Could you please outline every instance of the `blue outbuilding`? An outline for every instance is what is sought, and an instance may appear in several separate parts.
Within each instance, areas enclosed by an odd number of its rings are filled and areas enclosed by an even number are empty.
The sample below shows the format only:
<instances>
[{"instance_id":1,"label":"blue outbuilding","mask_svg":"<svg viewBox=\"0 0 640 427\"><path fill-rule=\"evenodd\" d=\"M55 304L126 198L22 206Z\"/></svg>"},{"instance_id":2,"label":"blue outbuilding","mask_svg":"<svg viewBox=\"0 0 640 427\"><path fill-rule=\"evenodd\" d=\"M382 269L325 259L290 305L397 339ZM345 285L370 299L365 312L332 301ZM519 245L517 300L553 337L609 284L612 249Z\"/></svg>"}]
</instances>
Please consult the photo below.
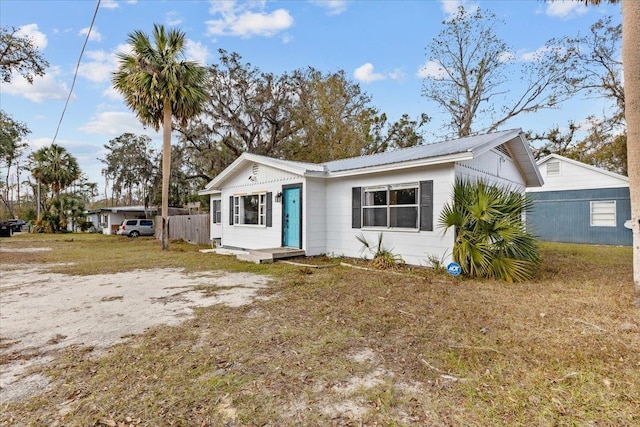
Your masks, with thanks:
<instances>
[{"instance_id":1,"label":"blue outbuilding","mask_svg":"<svg viewBox=\"0 0 640 427\"><path fill-rule=\"evenodd\" d=\"M545 182L542 187L526 189L533 202L533 210L527 214L526 222L528 230L542 241L632 246L632 231L628 227L631 217L628 177L592 166L553 153L537 162Z\"/></svg>"}]
</instances>

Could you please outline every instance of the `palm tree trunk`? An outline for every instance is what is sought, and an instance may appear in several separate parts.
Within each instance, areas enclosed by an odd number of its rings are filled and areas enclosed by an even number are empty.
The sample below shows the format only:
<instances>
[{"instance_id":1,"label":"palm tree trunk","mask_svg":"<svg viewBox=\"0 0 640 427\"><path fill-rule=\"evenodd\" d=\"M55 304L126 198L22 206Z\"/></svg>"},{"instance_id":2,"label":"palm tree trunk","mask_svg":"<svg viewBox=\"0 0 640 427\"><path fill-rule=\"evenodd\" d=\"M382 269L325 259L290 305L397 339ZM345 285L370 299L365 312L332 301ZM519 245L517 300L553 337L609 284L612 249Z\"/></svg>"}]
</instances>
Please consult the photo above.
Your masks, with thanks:
<instances>
[{"instance_id":1,"label":"palm tree trunk","mask_svg":"<svg viewBox=\"0 0 640 427\"><path fill-rule=\"evenodd\" d=\"M623 62L625 103L625 117L627 125L627 155L633 239L633 263L634 301L636 305L640 307L640 2L636 0L622 0L623 30L622 55Z\"/></svg>"},{"instance_id":2,"label":"palm tree trunk","mask_svg":"<svg viewBox=\"0 0 640 427\"><path fill-rule=\"evenodd\" d=\"M162 165L162 236L162 251L168 250L169 244L168 209L169 186L171 167L171 138L172 112L170 102L168 99L164 99L163 126L163 142Z\"/></svg>"}]
</instances>

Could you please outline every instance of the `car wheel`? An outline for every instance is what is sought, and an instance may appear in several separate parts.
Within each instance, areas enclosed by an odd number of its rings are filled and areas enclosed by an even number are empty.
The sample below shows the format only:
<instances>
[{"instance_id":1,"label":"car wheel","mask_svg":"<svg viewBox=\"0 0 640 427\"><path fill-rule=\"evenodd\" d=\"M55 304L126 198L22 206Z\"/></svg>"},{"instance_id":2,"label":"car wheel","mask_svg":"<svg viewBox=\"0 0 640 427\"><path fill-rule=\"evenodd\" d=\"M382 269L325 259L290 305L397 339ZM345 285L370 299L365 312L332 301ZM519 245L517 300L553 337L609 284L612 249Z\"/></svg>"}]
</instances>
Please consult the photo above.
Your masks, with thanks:
<instances>
[{"instance_id":1,"label":"car wheel","mask_svg":"<svg viewBox=\"0 0 640 427\"><path fill-rule=\"evenodd\" d=\"M132 231L129 235L130 237L135 238L139 237L140 234L139 231L134 231L136 230Z\"/></svg>"}]
</instances>

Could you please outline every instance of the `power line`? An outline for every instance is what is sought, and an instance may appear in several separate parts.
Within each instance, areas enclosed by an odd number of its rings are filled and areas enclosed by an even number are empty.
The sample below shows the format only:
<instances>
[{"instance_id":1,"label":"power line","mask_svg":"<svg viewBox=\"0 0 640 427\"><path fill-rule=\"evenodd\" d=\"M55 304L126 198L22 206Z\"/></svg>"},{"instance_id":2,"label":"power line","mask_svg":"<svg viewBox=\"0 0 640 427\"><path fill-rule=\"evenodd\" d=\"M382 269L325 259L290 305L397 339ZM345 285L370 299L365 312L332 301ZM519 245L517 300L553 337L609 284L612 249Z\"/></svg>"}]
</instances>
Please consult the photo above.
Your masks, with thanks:
<instances>
[{"instance_id":1,"label":"power line","mask_svg":"<svg viewBox=\"0 0 640 427\"><path fill-rule=\"evenodd\" d=\"M71 87L67 98L64 107L52 141L52 145L55 142L62 122L70 99L74 88L78 73L78 72L82 57L90 37L91 32L100 6L101 0L97 0L96 6L90 26L77 62Z\"/></svg>"}]
</instances>

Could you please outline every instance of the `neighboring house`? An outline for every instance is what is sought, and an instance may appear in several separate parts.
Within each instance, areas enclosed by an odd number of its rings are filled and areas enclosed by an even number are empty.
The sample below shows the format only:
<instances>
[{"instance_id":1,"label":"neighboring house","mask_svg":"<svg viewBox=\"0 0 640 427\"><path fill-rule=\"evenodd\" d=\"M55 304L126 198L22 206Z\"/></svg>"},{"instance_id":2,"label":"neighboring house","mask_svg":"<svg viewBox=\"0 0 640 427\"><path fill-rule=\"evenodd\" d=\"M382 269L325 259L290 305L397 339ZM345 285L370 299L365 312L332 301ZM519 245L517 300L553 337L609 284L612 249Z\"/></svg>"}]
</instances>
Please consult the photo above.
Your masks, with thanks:
<instances>
[{"instance_id":1,"label":"neighboring house","mask_svg":"<svg viewBox=\"0 0 640 427\"><path fill-rule=\"evenodd\" d=\"M159 209L153 207L135 206L124 206L122 207L106 207L87 211L87 220L92 222L96 231L108 235L115 234L119 226L124 219L137 219L154 218Z\"/></svg>"},{"instance_id":2,"label":"neighboring house","mask_svg":"<svg viewBox=\"0 0 640 427\"><path fill-rule=\"evenodd\" d=\"M500 132L402 149L384 153L317 164L294 162L245 153L211 181L200 194L211 195L211 238L226 248L259 249L279 247L302 248L308 256L323 254L337 256L360 257L362 246L355 237L362 233L374 245L377 241L378 233L383 232L383 245L410 264L425 265L431 257L449 261L454 243L453 229L446 232L437 226L441 210L449 202L456 177L479 178L524 192L525 187L541 186L542 180L526 139L520 129Z\"/></svg>"},{"instance_id":3,"label":"neighboring house","mask_svg":"<svg viewBox=\"0 0 640 427\"><path fill-rule=\"evenodd\" d=\"M537 162L545 182L543 186L538 188L528 188L527 193L533 198L533 209L527 216L527 226L530 232L542 240L549 241L594 244L619 245L632 245L632 231L624 226L625 222L631 219L629 186L627 177L582 163L556 154L551 154Z\"/></svg>"}]
</instances>

